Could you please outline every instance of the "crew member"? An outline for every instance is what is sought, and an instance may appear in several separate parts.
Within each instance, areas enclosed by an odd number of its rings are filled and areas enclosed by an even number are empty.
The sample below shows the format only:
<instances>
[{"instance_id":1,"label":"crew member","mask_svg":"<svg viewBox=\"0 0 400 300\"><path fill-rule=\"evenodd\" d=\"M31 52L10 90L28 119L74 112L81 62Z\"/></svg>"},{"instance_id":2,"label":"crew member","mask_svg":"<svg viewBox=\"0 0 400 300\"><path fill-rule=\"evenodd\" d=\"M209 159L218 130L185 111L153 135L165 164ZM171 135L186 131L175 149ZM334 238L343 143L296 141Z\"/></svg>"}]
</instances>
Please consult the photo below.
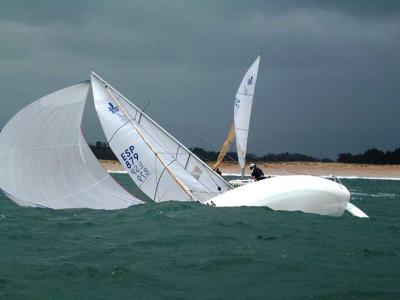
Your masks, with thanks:
<instances>
[{"instance_id":1,"label":"crew member","mask_svg":"<svg viewBox=\"0 0 400 300\"><path fill-rule=\"evenodd\" d=\"M251 163L249 167L251 171L251 177L257 181L265 179L265 177L263 171L259 168L257 167L255 163Z\"/></svg>"},{"instance_id":2,"label":"crew member","mask_svg":"<svg viewBox=\"0 0 400 300\"><path fill-rule=\"evenodd\" d=\"M222 176L222 173L219 168L217 168L213 170L221 176Z\"/></svg>"}]
</instances>

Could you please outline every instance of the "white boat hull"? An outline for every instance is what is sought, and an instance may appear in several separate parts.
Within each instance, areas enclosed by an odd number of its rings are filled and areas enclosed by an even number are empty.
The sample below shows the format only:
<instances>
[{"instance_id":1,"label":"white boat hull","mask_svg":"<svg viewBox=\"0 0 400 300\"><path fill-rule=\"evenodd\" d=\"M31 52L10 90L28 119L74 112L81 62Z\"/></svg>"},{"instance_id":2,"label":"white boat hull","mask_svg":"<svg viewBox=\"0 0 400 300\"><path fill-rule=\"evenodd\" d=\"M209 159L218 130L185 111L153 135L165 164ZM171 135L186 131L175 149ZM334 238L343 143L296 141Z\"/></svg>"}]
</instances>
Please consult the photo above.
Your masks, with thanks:
<instances>
[{"instance_id":1,"label":"white boat hull","mask_svg":"<svg viewBox=\"0 0 400 300\"><path fill-rule=\"evenodd\" d=\"M211 199L206 202L206 204L218 207L257 206L265 206L274 210L295 211L301 211L307 213L313 213L322 215L337 216L341 216L344 212L350 200L350 193L346 187L336 182L319 177L303 175L292 175L288 176L278 176L241 186Z\"/></svg>"}]
</instances>

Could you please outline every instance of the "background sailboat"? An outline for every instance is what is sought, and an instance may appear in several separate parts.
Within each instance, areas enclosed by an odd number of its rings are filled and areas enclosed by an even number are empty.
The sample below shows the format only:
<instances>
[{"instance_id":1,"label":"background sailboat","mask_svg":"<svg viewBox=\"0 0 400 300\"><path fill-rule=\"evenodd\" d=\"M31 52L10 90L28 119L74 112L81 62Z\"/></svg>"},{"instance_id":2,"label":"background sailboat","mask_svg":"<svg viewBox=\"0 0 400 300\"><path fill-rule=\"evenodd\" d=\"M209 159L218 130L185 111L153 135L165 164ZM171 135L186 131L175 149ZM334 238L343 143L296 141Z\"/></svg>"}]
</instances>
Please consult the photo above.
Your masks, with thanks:
<instances>
[{"instance_id":1,"label":"background sailboat","mask_svg":"<svg viewBox=\"0 0 400 300\"><path fill-rule=\"evenodd\" d=\"M246 73L240 85L236 94L234 108L234 124L236 136L236 144L237 150L238 160L241 170L242 178L245 173L245 169L247 146L252 106L258 72L260 59L260 56L256 58L256 59Z\"/></svg>"},{"instance_id":2,"label":"background sailboat","mask_svg":"<svg viewBox=\"0 0 400 300\"><path fill-rule=\"evenodd\" d=\"M236 206L240 205L259 206L265 205L273 209L282 210L301 210L305 212L309 212L334 215L341 215L345 209L355 216L362 217L368 217L364 212L349 202L350 198L350 192L339 182L331 182L325 179L309 176L302 175L298 176L278 176L270 180L261 182L256 185L239 189L239 191L227 193L214 199L213 203L218 206ZM228 151L236 135L236 141L238 160L241 170L242 180L232 180L231 184L242 186L253 180L244 180L247 144L253 97L259 68L260 56L257 57L244 76L236 94L234 106L234 122L230 129L228 136L222 147L218 158L214 166L214 169L218 167ZM252 198L244 201L245 196L252 192Z\"/></svg>"},{"instance_id":3,"label":"background sailboat","mask_svg":"<svg viewBox=\"0 0 400 300\"><path fill-rule=\"evenodd\" d=\"M229 149L236 135L236 144L238 160L241 169L242 179L245 173L245 169L248 137L251 115L253 99L254 95L260 60L260 56L258 56L245 74L240 84L235 97L234 108L234 121L231 127L226 140L223 145L216 163L213 169L217 168L222 161Z\"/></svg>"}]
</instances>

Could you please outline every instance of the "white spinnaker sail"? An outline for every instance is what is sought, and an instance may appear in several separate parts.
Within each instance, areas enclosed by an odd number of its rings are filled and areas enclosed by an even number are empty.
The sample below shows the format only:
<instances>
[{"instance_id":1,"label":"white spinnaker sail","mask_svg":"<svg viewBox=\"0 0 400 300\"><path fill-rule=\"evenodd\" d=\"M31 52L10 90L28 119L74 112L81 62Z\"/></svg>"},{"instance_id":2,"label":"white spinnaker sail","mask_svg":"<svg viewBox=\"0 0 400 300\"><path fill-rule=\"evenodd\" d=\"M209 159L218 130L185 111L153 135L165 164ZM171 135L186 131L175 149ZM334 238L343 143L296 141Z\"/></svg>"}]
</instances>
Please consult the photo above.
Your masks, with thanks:
<instances>
[{"instance_id":1,"label":"white spinnaker sail","mask_svg":"<svg viewBox=\"0 0 400 300\"><path fill-rule=\"evenodd\" d=\"M105 134L110 146L133 180L141 190L156 202L173 200L178 201L198 201L203 202L232 188L230 184L212 170L196 156L122 95L96 74L92 72L91 77L92 86L96 109Z\"/></svg>"},{"instance_id":2,"label":"white spinnaker sail","mask_svg":"<svg viewBox=\"0 0 400 300\"><path fill-rule=\"evenodd\" d=\"M248 135L251 113L252 105L255 88L260 60L260 56L256 58L256 59L246 73L238 89L235 100L234 107L234 123L236 134L236 140L237 152L239 164L243 171L245 167Z\"/></svg>"},{"instance_id":3,"label":"white spinnaker sail","mask_svg":"<svg viewBox=\"0 0 400 300\"><path fill-rule=\"evenodd\" d=\"M89 82L83 82L55 92L44 97L25 107L8 122L0 134L0 187L13 201L22 206L45 207L55 209L78 208L109 209L119 209L143 202L125 191L104 169L91 151L84 138L81 131L81 121L87 96L90 86Z\"/></svg>"}]
</instances>

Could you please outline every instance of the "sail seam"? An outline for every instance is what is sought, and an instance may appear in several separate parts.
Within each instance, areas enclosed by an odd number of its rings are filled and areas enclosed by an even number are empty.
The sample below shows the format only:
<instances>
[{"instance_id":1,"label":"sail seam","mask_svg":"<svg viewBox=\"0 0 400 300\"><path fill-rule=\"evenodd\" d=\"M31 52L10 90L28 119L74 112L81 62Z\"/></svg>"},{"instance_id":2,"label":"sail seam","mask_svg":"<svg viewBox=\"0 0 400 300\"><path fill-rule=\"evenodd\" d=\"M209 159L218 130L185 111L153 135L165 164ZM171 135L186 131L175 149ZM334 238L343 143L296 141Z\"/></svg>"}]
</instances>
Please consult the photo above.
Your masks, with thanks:
<instances>
[{"instance_id":1,"label":"sail seam","mask_svg":"<svg viewBox=\"0 0 400 300\"><path fill-rule=\"evenodd\" d=\"M94 186L98 185L99 184L108 178L108 176L106 176L104 177L98 181L92 184L85 187L86 188L81 189L69 194L63 196L55 199L53 200L56 201L67 198L80 193L88 190Z\"/></svg>"},{"instance_id":2,"label":"sail seam","mask_svg":"<svg viewBox=\"0 0 400 300\"><path fill-rule=\"evenodd\" d=\"M248 96L254 96L254 94L245 93L239 92L236 93L241 95Z\"/></svg>"},{"instance_id":3,"label":"sail seam","mask_svg":"<svg viewBox=\"0 0 400 300\"><path fill-rule=\"evenodd\" d=\"M11 149L8 151L1 152L0 155L7 154L11 152L17 151L30 150L48 149L53 148L71 147L75 146L79 146L79 144L65 144L61 145L51 145L47 146L33 147L29 147L19 148Z\"/></svg>"},{"instance_id":4,"label":"sail seam","mask_svg":"<svg viewBox=\"0 0 400 300\"><path fill-rule=\"evenodd\" d=\"M108 141L109 144L113 138L118 131L123 127L129 123L129 121L126 122L126 123L122 125L116 130Z\"/></svg>"},{"instance_id":5,"label":"sail seam","mask_svg":"<svg viewBox=\"0 0 400 300\"><path fill-rule=\"evenodd\" d=\"M164 168L160 174L159 178L158 178L155 190L154 199L155 202L157 200L155 200L158 189L159 184L162 176L163 176L164 172L166 169L166 167L164 167ZM169 164L168 162L167 166L169 166L177 159L172 160Z\"/></svg>"}]
</instances>

